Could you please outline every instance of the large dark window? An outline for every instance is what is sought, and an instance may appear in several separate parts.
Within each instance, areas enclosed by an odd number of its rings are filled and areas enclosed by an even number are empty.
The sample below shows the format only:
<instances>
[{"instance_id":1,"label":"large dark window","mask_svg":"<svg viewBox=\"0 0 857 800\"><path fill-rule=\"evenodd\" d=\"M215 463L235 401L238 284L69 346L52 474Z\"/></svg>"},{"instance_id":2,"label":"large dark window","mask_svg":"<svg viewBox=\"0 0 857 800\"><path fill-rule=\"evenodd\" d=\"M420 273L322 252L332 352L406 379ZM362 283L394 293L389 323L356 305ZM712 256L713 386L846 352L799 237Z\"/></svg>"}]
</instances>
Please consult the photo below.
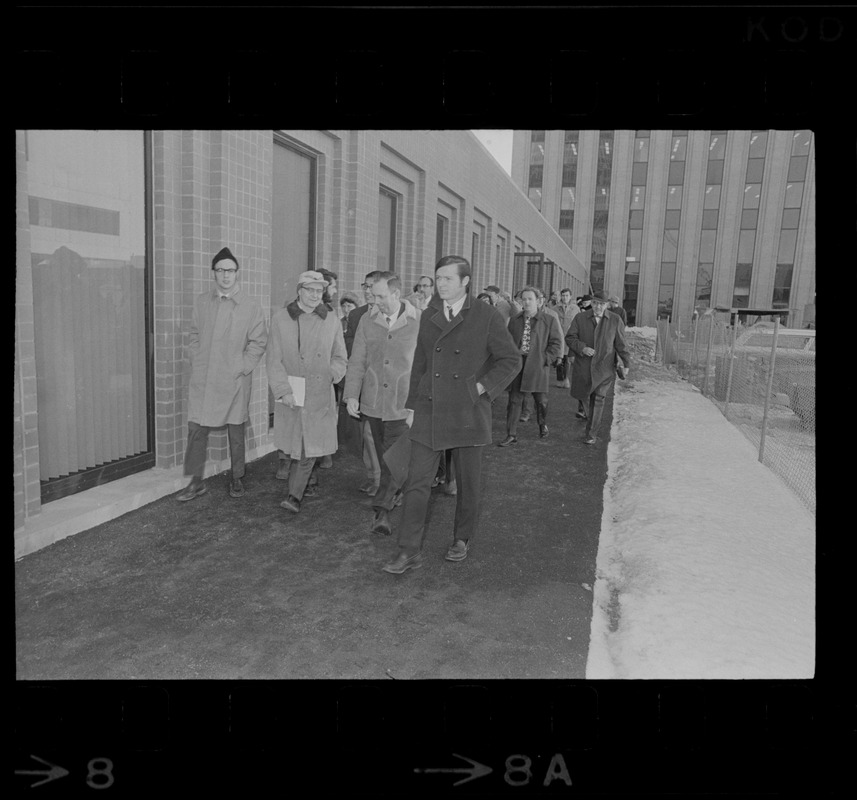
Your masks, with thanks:
<instances>
[{"instance_id":1,"label":"large dark window","mask_svg":"<svg viewBox=\"0 0 857 800\"><path fill-rule=\"evenodd\" d=\"M437 214L436 236L435 263L441 259L447 252L449 222L448 218L440 214Z\"/></svg>"},{"instance_id":2,"label":"large dark window","mask_svg":"<svg viewBox=\"0 0 857 800\"><path fill-rule=\"evenodd\" d=\"M396 271L396 233L398 196L390 190L380 186L379 195L379 207L377 237L377 269L384 271Z\"/></svg>"},{"instance_id":3,"label":"large dark window","mask_svg":"<svg viewBox=\"0 0 857 800\"><path fill-rule=\"evenodd\" d=\"M297 279L301 273L315 267L316 193L316 157L279 134L274 136L272 191L271 259L271 313L274 313L296 297ZM268 396L269 426L273 427L274 399L270 390Z\"/></svg>"},{"instance_id":4,"label":"large dark window","mask_svg":"<svg viewBox=\"0 0 857 800\"><path fill-rule=\"evenodd\" d=\"M151 136L141 131L26 131L28 195L31 212L30 234L41 500L45 503L155 465L153 425L152 354L149 343L153 335L151 273L152 190L151 185Z\"/></svg>"}]
</instances>

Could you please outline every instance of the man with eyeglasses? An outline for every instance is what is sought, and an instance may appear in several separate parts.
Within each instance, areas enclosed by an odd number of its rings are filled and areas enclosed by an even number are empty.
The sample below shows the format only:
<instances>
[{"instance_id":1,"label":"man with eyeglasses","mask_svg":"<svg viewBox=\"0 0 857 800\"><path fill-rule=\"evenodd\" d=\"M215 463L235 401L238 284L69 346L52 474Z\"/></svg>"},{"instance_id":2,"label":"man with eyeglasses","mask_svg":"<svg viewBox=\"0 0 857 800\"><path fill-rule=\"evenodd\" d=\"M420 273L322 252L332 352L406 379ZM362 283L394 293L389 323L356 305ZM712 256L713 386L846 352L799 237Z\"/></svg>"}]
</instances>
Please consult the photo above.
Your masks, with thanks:
<instances>
[{"instance_id":1,"label":"man with eyeglasses","mask_svg":"<svg viewBox=\"0 0 857 800\"><path fill-rule=\"evenodd\" d=\"M431 299L434 289L434 280L429 276L424 275L420 277L418 284L415 287L413 293L403 298L416 308L424 311Z\"/></svg>"},{"instance_id":2,"label":"man with eyeglasses","mask_svg":"<svg viewBox=\"0 0 857 800\"><path fill-rule=\"evenodd\" d=\"M362 416L356 423L360 426L360 433L362 440L362 458L366 474L366 482L359 487L359 491L374 497L379 489L382 471L380 462L369 422ZM372 290L375 282L383 271L375 270L367 274L361 287L364 295L364 304L351 311L348 315L344 337L347 354L351 356L354 340L360 321L366 313L370 312L374 306L375 300Z\"/></svg>"},{"instance_id":3,"label":"man with eyeglasses","mask_svg":"<svg viewBox=\"0 0 857 800\"><path fill-rule=\"evenodd\" d=\"M227 427L232 474L229 490L230 497L237 498L245 494L243 479L245 472L245 424L249 417L249 403L252 383L251 374L265 352L268 334L264 313L259 302L245 294L238 282L239 263L228 247L224 247L213 257L211 267L214 285L211 289L197 296L194 303L189 341L191 372L188 401L188 439L184 462L184 474L191 477L191 482L176 498L183 502L192 500L208 491L203 479L209 433L212 428Z\"/></svg>"},{"instance_id":4,"label":"man with eyeglasses","mask_svg":"<svg viewBox=\"0 0 857 800\"><path fill-rule=\"evenodd\" d=\"M342 330L338 317L321 301L327 282L318 271L306 271L299 276L297 298L274 315L271 324L271 339L266 358L269 384L275 400L274 441L276 447L291 457L287 498L279 504L292 513L300 513L303 496L318 458L335 452L337 448L337 418L334 385L345 375L347 360Z\"/></svg>"},{"instance_id":5,"label":"man with eyeglasses","mask_svg":"<svg viewBox=\"0 0 857 800\"><path fill-rule=\"evenodd\" d=\"M630 365L630 356L624 337L625 326L620 317L606 310L609 303L608 297L602 290L591 295L591 308L574 316L565 339L570 351L575 353L571 379L571 396L577 399L581 405L588 401L587 424L584 439L585 444L592 445L596 443L606 398L615 383L618 359L623 363L627 372Z\"/></svg>"}]
</instances>

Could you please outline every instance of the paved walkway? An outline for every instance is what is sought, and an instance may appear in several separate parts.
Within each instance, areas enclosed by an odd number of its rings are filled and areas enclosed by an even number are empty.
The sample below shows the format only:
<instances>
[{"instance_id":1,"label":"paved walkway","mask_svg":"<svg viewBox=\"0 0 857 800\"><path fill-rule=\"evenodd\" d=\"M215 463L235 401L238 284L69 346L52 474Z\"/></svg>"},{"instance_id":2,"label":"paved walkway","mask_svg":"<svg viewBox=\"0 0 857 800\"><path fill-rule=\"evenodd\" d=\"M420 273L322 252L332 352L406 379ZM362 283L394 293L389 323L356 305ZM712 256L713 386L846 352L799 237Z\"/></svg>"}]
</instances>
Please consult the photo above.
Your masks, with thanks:
<instances>
[{"instance_id":1,"label":"paved walkway","mask_svg":"<svg viewBox=\"0 0 857 800\"><path fill-rule=\"evenodd\" d=\"M550 437L540 442L534 422L520 425L518 446L485 448L485 508L481 533L466 561L453 564L442 559L450 538L455 499L439 494L433 496L423 569L393 577L379 568L395 549L394 539L368 533L372 512L357 489L364 476L359 458L340 451L331 470L320 470L322 492L295 517L279 507L286 484L275 479L276 459L273 453L248 465L245 498L234 500L227 495L228 473L208 479L209 493L183 505L170 496L27 556L16 564L17 676L22 679L342 678L584 678L589 640L593 586L606 466L606 441L591 449L582 443L582 423L573 419L573 403L566 390L553 387L550 396ZM494 440L504 436L505 395L494 404Z\"/></svg>"}]
</instances>

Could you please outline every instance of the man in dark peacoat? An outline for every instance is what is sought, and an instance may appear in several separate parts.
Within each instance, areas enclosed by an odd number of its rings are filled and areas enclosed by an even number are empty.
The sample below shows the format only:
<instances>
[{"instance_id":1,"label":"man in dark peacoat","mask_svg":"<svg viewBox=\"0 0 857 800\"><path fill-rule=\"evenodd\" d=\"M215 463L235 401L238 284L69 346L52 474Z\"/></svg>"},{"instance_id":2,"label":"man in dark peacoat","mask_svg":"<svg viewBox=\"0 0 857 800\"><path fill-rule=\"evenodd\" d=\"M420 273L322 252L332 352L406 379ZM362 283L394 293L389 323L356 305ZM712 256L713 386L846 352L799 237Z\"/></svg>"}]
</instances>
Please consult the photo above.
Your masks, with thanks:
<instances>
[{"instance_id":1,"label":"man in dark peacoat","mask_svg":"<svg viewBox=\"0 0 857 800\"><path fill-rule=\"evenodd\" d=\"M509 395L507 409L507 436L497 446L508 446L517 442L517 426L520 418L524 392L533 394L540 437L545 438L548 434L546 419L550 378L550 367L562 353L563 345L559 324L543 308L539 309L539 289L527 286L520 293L523 310L512 317L507 328L522 355L522 367L509 386Z\"/></svg>"},{"instance_id":2,"label":"man in dark peacoat","mask_svg":"<svg viewBox=\"0 0 857 800\"><path fill-rule=\"evenodd\" d=\"M630 363L630 357L624 338L624 325L620 317L607 311L608 300L605 292L596 292L592 297L590 310L580 313L573 319L566 336L566 343L575 356L571 380L571 395L582 402L588 401L588 412L585 443L592 444L596 442L606 397L615 380L617 355L628 370Z\"/></svg>"},{"instance_id":3,"label":"man in dark peacoat","mask_svg":"<svg viewBox=\"0 0 857 800\"><path fill-rule=\"evenodd\" d=\"M466 559L470 542L477 533L481 503L481 471L483 446L491 443L492 401L501 394L520 369L521 358L502 317L491 305L474 300L468 291L471 279L470 263L461 256L446 256L439 261L435 270L436 295L422 314L405 407L414 411L410 433L411 453L398 536L398 554L382 569L397 574L422 566L422 551L432 481L444 450L452 449L457 482L456 508L452 544L445 557L452 562Z\"/></svg>"}]
</instances>

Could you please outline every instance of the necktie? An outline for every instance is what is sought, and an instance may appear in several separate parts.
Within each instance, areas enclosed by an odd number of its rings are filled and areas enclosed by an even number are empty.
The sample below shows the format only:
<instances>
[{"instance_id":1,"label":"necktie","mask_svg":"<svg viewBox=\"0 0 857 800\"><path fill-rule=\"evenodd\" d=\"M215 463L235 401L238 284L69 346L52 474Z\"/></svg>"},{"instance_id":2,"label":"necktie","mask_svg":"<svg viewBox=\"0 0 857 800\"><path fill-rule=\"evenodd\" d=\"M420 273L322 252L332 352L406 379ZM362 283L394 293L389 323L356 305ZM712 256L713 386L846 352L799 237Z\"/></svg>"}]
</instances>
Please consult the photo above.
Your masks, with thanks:
<instances>
[{"instance_id":1,"label":"necktie","mask_svg":"<svg viewBox=\"0 0 857 800\"><path fill-rule=\"evenodd\" d=\"M452 316L452 308L449 304L445 306L446 310L446 316L447 320L451 320Z\"/></svg>"},{"instance_id":2,"label":"necktie","mask_svg":"<svg viewBox=\"0 0 857 800\"><path fill-rule=\"evenodd\" d=\"M522 336L521 349L523 354L528 354L530 347L531 319L532 318L526 317Z\"/></svg>"},{"instance_id":3,"label":"necktie","mask_svg":"<svg viewBox=\"0 0 857 800\"><path fill-rule=\"evenodd\" d=\"M390 316L386 316L385 318L389 329L390 326L391 328L391 318Z\"/></svg>"}]
</instances>

